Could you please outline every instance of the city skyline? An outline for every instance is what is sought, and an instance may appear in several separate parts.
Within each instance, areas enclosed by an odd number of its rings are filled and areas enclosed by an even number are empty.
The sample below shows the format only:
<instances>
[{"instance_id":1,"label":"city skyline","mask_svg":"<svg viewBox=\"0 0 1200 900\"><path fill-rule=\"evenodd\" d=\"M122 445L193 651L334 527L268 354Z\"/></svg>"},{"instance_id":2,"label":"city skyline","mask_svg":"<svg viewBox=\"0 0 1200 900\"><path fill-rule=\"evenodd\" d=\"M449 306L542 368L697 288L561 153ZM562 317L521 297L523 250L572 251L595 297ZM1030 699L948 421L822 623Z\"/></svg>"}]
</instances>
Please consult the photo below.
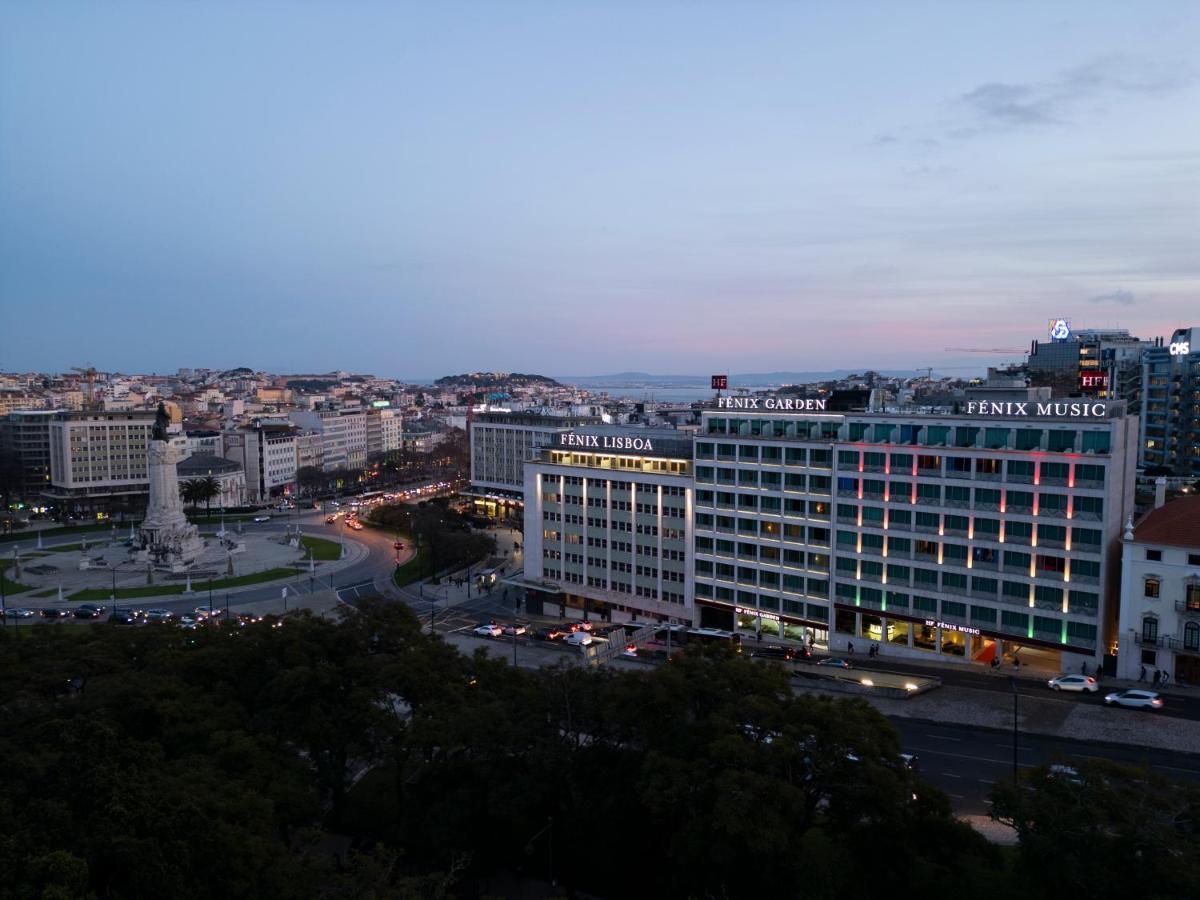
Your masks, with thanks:
<instances>
[{"instance_id":1,"label":"city skyline","mask_svg":"<svg viewBox=\"0 0 1200 900\"><path fill-rule=\"evenodd\" d=\"M0 126L8 137L0 172L0 291L8 340L0 343L0 369L173 370L190 362L296 372L352 369L405 378L482 369L582 374L946 368L1016 360L1051 317L1067 316L1077 328L1119 326L1149 338L1190 324L1198 292L1194 234L1200 166L1195 8L1052 4L1006 10L861 4L836 10L720 7L568 8L516 3L462 12L423 6L161 7L139 4L7 8L0 17ZM992 357L945 352L954 346L1013 348ZM50 326L54 341L16 341Z\"/></svg>"}]
</instances>

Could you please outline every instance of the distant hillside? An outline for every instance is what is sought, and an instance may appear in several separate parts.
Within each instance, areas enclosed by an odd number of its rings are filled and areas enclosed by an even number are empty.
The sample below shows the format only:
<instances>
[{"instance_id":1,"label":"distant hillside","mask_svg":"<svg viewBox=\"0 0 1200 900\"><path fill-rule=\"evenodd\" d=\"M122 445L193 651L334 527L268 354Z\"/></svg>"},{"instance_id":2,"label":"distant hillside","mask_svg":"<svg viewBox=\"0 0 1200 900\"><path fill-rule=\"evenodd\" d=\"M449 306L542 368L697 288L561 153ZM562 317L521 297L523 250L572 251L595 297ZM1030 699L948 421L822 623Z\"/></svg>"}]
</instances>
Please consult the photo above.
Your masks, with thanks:
<instances>
[{"instance_id":1,"label":"distant hillside","mask_svg":"<svg viewBox=\"0 0 1200 900\"><path fill-rule=\"evenodd\" d=\"M587 387L628 386L689 387L708 387L709 375L655 375L639 372L623 372L609 375L589 376L558 376L563 383ZM729 374L729 387L763 387L772 385L813 383L842 379L854 374L862 374L866 369L840 369L818 372L781 372ZM881 375L891 377L911 377L921 374L925 370L877 370Z\"/></svg>"},{"instance_id":2,"label":"distant hillside","mask_svg":"<svg viewBox=\"0 0 1200 900\"><path fill-rule=\"evenodd\" d=\"M433 385L438 388L449 389L472 387L481 387L488 388L530 386L559 387L559 382L551 378L536 374L480 372L457 375L445 376L436 380Z\"/></svg>"}]
</instances>

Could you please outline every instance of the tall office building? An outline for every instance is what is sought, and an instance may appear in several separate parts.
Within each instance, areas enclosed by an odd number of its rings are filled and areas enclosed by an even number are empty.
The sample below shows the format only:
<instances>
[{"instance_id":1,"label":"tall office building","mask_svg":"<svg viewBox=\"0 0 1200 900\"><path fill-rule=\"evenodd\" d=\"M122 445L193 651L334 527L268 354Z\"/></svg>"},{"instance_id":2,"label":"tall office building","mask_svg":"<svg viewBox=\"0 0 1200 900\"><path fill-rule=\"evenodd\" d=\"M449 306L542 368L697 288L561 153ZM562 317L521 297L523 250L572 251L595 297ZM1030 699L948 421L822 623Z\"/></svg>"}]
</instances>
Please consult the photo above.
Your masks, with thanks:
<instances>
[{"instance_id":1,"label":"tall office building","mask_svg":"<svg viewBox=\"0 0 1200 900\"><path fill-rule=\"evenodd\" d=\"M51 474L50 433L51 423L59 413L53 410L32 409L13 411L0 421L0 447L16 455L21 467L20 483L16 495L29 506L40 506L43 502L43 492L50 486Z\"/></svg>"},{"instance_id":2,"label":"tall office building","mask_svg":"<svg viewBox=\"0 0 1200 900\"><path fill-rule=\"evenodd\" d=\"M1145 354L1142 375L1141 460L1145 467L1162 470L1170 475L1188 478L1200 476L1200 328L1183 328L1175 331L1168 345L1154 348Z\"/></svg>"},{"instance_id":3,"label":"tall office building","mask_svg":"<svg viewBox=\"0 0 1200 900\"><path fill-rule=\"evenodd\" d=\"M51 419L49 427L51 478L42 495L72 514L99 512L134 512L143 506L149 494L149 480L147 448L155 416L154 412L78 411L57 411Z\"/></svg>"},{"instance_id":4,"label":"tall office building","mask_svg":"<svg viewBox=\"0 0 1200 900\"><path fill-rule=\"evenodd\" d=\"M525 485L524 468L525 462L534 448L554 446L559 434L584 426L598 424L600 420L594 417L563 416L495 411L474 415L470 430L471 485L466 494L473 497L475 514L502 517L521 514Z\"/></svg>"},{"instance_id":5,"label":"tall office building","mask_svg":"<svg viewBox=\"0 0 1200 900\"><path fill-rule=\"evenodd\" d=\"M1033 341L1027 363L1030 385L1034 387L1050 387L1055 397L1078 396L1136 401L1137 397L1130 393L1137 390L1143 352L1160 346L1160 341L1139 339L1123 329L1081 329L1073 332L1058 319L1057 329L1052 325L1050 339L1046 341Z\"/></svg>"}]
</instances>

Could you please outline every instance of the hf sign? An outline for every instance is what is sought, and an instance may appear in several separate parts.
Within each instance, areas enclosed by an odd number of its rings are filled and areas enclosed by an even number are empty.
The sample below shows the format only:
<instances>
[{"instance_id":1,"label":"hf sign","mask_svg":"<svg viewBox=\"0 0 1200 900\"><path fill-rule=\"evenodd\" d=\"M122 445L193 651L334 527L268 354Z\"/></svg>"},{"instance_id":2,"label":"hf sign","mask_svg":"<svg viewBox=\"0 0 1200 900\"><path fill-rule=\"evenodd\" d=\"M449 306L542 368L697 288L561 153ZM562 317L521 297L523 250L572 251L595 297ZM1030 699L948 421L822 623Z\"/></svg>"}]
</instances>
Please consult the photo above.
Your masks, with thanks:
<instances>
[{"instance_id":1,"label":"hf sign","mask_svg":"<svg viewBox=\"0 0 1200 900\"><path fill-rule=\"evenodd\" d=\"M1169 354L1172 356L1180 356L1189 355L1191 351L1189 341L1179 341L1169 344Z\"/></svg>"}]
</instances>

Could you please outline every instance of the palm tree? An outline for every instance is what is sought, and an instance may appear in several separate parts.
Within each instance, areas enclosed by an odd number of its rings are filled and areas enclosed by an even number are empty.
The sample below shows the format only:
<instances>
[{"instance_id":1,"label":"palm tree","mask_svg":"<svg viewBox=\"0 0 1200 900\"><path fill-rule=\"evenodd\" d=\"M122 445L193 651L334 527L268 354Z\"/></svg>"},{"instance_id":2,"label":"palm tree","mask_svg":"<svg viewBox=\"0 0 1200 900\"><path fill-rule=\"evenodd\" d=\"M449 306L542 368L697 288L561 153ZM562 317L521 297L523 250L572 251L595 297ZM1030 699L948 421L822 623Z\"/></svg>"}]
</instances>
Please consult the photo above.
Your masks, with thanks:
<instances>
[{"instance_id":1,"label":"palm tree","mask_svg":"<svg viewBox=\"0 0 1200 900\"><path fill-rule=\"evenodd\" d=\"M217 498L221 493L221 487L219 482L212 474L198 480L196 491L197 500L202 501L206 503L206 516L211 519L211 500Z\"/></svg>"},{"instance_id":2,"label":"palm tree","mask_svg":"<svg viewBox=\"0 0 1200 900\"><path fill-rule=\"evenodd\" d=\"M199 501L199 480L195 479L190 479L179 483L180 495L185 502L190 503L194 512Z\"/></svg>"}]
</instances>

